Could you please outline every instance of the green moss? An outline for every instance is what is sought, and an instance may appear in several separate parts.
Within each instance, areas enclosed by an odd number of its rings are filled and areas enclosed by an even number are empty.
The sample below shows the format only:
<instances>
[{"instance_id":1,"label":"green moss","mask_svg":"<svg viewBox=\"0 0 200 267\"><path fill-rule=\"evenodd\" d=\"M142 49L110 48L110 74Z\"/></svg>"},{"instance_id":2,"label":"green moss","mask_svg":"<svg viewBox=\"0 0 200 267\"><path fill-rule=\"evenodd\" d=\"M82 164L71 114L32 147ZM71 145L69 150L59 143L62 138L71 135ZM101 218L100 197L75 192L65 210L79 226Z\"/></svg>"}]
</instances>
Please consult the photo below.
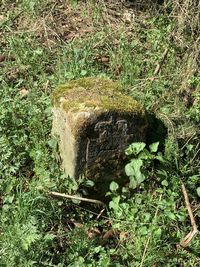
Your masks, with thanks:
<instances>
[{"instance_id":1,"label":"green moss","mask_svg":"<svg viewBox=\"0 0 200 267\"><path fill-rule=\"evenodd\" d=\"M89 77L87 78L83 78L76 80L71 81L64 85L60 85L53 93L53 101L54 105L58 107L60 106L67 111L72 110L70 111L87 110L93 108L103 109L108 111L127 112L144 113L142 106L130 96L126 95L123 89L120 84L111 80L97 77Z\"/></svg>"}]
</instances>

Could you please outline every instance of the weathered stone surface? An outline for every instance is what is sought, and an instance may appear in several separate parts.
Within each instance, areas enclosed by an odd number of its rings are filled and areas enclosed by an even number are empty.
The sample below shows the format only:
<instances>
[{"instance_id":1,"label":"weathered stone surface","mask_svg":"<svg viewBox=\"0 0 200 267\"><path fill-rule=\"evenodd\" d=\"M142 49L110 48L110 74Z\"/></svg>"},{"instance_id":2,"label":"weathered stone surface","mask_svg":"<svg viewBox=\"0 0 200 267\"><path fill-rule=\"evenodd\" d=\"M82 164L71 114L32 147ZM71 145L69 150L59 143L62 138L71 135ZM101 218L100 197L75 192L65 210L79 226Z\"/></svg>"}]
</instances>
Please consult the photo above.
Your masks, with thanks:
<instances>
[{"instance_id":1,"label":"weathered stone surface","mask_svg":"<svg viewBox=\"0 0 200 267\"><path fill-rule=\"evenodd\" d=\"M124 157L124 151L128 144L137 141L145 141L147 125L145 113L140 104L125 94L120 86L116 83L108 79L94 78L83 78L58 87L53 94L53 101L54 105L53 112L53 134L58 136L59 140L59 145L63 168L68 176L75 178L83 174L89 178L97 180L101 178L111 179L121 174L122 164Z\"/></svg>"}]
</instances>

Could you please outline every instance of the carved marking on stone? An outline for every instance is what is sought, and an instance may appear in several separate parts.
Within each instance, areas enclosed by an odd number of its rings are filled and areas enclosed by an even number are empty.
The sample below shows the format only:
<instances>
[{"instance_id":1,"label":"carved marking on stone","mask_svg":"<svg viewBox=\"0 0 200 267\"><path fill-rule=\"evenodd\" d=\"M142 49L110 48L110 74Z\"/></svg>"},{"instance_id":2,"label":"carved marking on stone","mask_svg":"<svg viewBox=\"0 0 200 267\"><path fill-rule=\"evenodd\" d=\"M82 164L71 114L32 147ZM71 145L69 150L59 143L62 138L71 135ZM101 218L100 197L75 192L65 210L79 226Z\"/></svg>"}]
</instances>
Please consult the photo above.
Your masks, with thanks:
<instances>
[{"instance_id":1,"label":"carved marking on stone","mask_svg":"<svg viewBox=\"0 0 200 267\"><path fill-rule=\"evenodd\" d=\"M115 123L112 118L112 116L109 121L101 121L97 123L94 127L94 131L98 133L98 135L96 139L88 139L86 157L87 169L94 167L95 161L98 160L102 162L108 160L112 158L117 158L117 154L118 156L125 148L127 144L128 135L127 133L128 129L127 122L126 120L117 120Z\"/></svg>"}]
</instances>

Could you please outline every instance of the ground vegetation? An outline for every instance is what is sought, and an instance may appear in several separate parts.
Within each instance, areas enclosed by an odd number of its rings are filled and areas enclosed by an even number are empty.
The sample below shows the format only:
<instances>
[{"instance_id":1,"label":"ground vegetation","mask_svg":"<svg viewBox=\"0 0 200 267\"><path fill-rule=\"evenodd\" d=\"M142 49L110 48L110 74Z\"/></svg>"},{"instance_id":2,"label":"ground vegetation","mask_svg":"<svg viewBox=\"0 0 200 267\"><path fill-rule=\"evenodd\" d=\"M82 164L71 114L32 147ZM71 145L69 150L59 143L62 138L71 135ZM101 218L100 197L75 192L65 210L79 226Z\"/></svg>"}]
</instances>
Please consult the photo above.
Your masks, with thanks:
<instances>
[{"instance_id":1,"label":"ground vegetation","mask_svg":"<svg viewBox=\"0 0 200 267\"><path fill-rule=\"evenodd\" d=\"M195 0L133 1L92 0L82 1L69 0L63 1L20 0L16 1L1 0L0 12L0 146L0 267L55 266L110 266L146 266L156 267L165 266L194 267L200 265L200 241L199 234L191 235L195 225L199 228L200 214L200 184L199 180L200 160L199 126L200 120L200 46L200 2ZM52 192L88 197L88 188L95 187L94 183L81 176L79 180L68 179L60 168L57 141L51 136L52 118L52 93L58 85L74 79L94 76L110 78L121 83L129 95L136 99L147 110L155 114L167 126L168 134L164 146L161 150L158 143L148 144L134 144L125 151L131 159L125 168L129 181L122 189L114 180L110 185L106 206L91 204L84 205L79 200L53 196ZM189 201L184 201L187 194ZM192 212L194 221L190 220Z\"/></svg>"}]
</instances>

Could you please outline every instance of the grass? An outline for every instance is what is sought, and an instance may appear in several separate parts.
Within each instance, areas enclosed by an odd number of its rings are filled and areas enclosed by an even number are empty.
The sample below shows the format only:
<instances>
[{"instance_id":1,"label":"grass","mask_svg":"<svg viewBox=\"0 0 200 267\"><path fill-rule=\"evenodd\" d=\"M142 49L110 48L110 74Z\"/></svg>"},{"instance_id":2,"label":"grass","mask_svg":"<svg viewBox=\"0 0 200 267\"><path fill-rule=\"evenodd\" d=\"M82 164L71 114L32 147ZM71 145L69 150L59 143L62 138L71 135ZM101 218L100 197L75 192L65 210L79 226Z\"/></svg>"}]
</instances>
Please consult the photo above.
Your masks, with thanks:
<instances>
[{"instance_id":1,"label":"grass","mask_svg":"<svg viewBox=\"0 0 200 267\"><path fill-rule=\"evenodd\" d=\"M190 230L191 226L180 189L180 177L184 182L188 191L195 218L199 226L199 197L197 193L199 186L199 145L200 95L199 62L199 5L194 1L165 1L164 5L158 7L148 1L143 6L136 0L131 8L123 4L104 1L67 1L63 3L52 1L20 0L15 3L3 0L0 12L1 42L0 48L1 64L0 78L1 82L0 99L0 194L0 267L23 266L199 266L199 235L195 238L187 251L176 246ZM147 180L134 192L126 186L121 192L111 190L111 201L115 204L98 218L100 210L68 201L60 199L53 199L48 195L49 191L86 195L88 182L83 177L78 181L68 179L60 169L57 160L57 143L51 136L52 117L51 112L51 94L58 85L77 78L97 75L110 78L121 82L129 94L141 103L148 110L155 113L167 125L169 138L166 142L165 155L170 164L163 174L159 174L156 165L149 170ZM127 12L135 14L133 21L128 21ZM162 61L164 50L168 49L166 58ZM154 74L159 63L161 65L158 73Z\"/></svg>"}]
</instances>

